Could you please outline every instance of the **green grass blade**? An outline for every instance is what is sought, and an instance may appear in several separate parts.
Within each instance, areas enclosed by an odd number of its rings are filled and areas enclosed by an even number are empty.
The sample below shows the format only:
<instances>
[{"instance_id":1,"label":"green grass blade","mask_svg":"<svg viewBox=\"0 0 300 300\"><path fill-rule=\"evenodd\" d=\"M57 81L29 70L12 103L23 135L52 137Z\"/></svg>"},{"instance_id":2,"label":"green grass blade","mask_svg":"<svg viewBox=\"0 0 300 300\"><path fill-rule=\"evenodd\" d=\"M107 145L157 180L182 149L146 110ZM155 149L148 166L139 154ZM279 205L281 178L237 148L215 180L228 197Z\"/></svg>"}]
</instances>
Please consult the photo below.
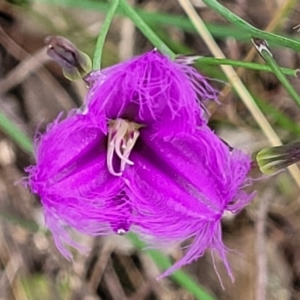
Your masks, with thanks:
<instances>
[{"instance_id":1,"label":"green grass blade","mask_svg":"<svg viewBox=\"0 0 300 300\"><path fill-rule=\"evenodd\" d=\"M249 39L252 38L258 38L265 39L270 44L274 44L278 46L281 45L293 49L298 52L300 51L300 42L292 39L281 36L276 34L270 33L260 30L253 26L248 23L241 18L236 15L231 11L215 0L202 0L206 5L215 11L229 21L247 33Z\"/></svg>"},{"instance_id":2,"label":"green grass blade","mask_svg":"<svg viewBox=\"0 0 300 300\"><path fill-rule=\"evenodd\" d=\"M22 131L17 128L15 124L10 121L4 114L0 112L0 129L13 141L22 149L26 152L31 153L33 152L32 142L31 141Z\"/></svg>"},{"instance_id":3,"label":"green grass blade","mask_svg":"<svg viewBox=\"0 0 300 300\"><path fill-rule=\"evenodd\" d=\"M258 52L271 68L278 79L295 102L300 106L300 97L291 84L287 79L281 70L274 58L265 40L259 39L252 39L253 44Z\"/></svg>"},{"instance_id":4,"label":"green grass blade","mask_svg":"<svg viewBox=\"0 0 300 300\"><path fill-rule=\"evenodd\" d=\"M143 20L146 23L151 27L159 25L165 27L169 26L187 31L188 32L196 32L194 27L191 21L187 18L181 15L174 15L166 13L154 12L148 12L142 9L135 9L135 11ZM61 6L67 6L85 9L87 10L100 11L106 13L109 9L109 4L100 1L98 2L88 0L84 1L74 0L38 0L41 2L49 3L49 4ZM228 38L229 36L237 40L242 41L249 41L249 38L245 32L234 26L228 25L229 26L223 25L213 24L207 23L207 26L212 35L219 38ZM125 12L118 8L116 12L117 15L126 16Z\"/></svg>"}]
</instances>

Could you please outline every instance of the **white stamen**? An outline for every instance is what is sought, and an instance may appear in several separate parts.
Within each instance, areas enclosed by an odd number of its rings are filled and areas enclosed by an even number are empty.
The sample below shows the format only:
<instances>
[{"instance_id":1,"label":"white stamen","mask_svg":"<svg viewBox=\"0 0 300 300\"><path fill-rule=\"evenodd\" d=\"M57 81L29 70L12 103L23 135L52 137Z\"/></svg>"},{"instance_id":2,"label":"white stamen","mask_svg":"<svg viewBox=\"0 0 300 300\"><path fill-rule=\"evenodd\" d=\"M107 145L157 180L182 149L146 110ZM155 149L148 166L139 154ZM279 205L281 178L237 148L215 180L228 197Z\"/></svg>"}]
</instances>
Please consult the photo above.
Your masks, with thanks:
<instances>
[{"instance_id":1,"label":"white stamen","mask_svg":"<svg viewBox=\"0 0 300 300\"><path fill-rule=\"evenodd\" d=\"M115 176L121 176L123 171L125 170L126 164L132 165L135 163L128 158L139 136L139 132L138 130L141 126L135 123L131 122L122 119L118 119L110 122L109 127L108 140L107 159L107 163L108 169L111 174ZM121 160L120 167L120 172L115 172L113 165L113 161L114 153L116 153L117 157Z\"/></svg>"},{"instance_id":2,"label":"white stamen","mask_svg":"<svg viewBox=\"0 0 300 300\"><path fill-rule=\"evenodd\" d=\"M140 133L136 129L133 134L133 137L128 140L126 147L124 150L123 154L125 158L128 158L138 138ZM121 161L121 171L124 171L126 165L124 161ZM133 163L133 161L131 165L135 164Z\"/></svg>"},{"instance_id":3,"label":"white stamen","mask_svg":"<svg viewBox=\"0 0 300 300\"><path fill-rule=\"evenodd\" d=\"M110 145L112 144L110 142L107 150L107 166L110 173L115 176L121 176L122 174L121 172L117 173L114 171L113 166L113 161L114 149L114 145Z\"/></svg>"}]
</instances>

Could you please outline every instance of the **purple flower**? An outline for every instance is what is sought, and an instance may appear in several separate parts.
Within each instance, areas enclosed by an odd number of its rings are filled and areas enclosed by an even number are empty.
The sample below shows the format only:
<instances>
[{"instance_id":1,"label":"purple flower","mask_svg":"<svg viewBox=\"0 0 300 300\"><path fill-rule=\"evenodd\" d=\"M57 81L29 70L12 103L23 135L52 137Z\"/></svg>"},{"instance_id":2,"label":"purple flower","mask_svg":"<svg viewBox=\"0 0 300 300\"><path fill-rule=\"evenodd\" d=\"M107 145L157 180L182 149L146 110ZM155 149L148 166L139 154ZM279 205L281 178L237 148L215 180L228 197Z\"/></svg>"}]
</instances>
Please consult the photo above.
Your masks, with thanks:
<instances>
[{"instance_id":1,"label":"purple flower","mask_svg":"<svg viewBox=\"0 0 300 300\"><path fill-rule=\"evenodd\" d=\"M32 191L40 196L43 205L46 223L52 232L57 246L65 257L72 257L66 246L81 247L73 241L68 233L70 227L89 235L122 234L130 229L139 234L141 238L162 246L172 243L179 243L189 238L194 239L184 257L162 275L165 276L202 255L207 248L214 250L221 256L230 275L231 271L226 258L226 250L221 237L221 219L225 211L239 212L254 196L246 194L242 189L247 182L247 175L250 169L250 157L240 151L228 148L209 128L203 118L203 111L197 100L200 96L200 87L205 81L190 68L170 61L163 56L154 51L130 61L91 75L89 80L94 79L87 100L87 108L85 112L74 111L62 122L59 118L47 128L46 133L37 139L35 149L36 165L26 169L29 175L28 183Z\"/></svg>"},{"instance_id":2,"label":"purple flower","mask_svg":"<svg viewBox=\"0 0 300 300\"><path fill-rule=\"evenodd\" d=\"M124 118L136 123L148 126L155 126L157 135L176 134L180 131L187 132L192 132L198 126L207 122L204 116L204 109L203 102L207 100L217 100L218 92L208 84L205 78L201 75L193 68L184 63L184 59L180 59L176 62L154 50L147 53L109 68L100 71L92 72L86 79L91 85L89 93L87 97L88 109L97 115L101 127L104 133L107 129L107 124L106 119L111 119ZM172 121L172 127L168 125Z\"/></svg>"},{"instance_id":3,"label":"purple flower","mask_svg":"<svg viewBox=\"0 0 300 300\"><path fill-rule=\"evenodd\" d=\"M139 129L140 134L130 153L130 163L118 156L116 147L109 155L108 138L97 125L93 123L89 115L74 114L62 122L54 122L36 144L36 165L27 169L31 189L41 197L47 225L53 233L56 244L63 255L70 257L70 252L65 248L66 244L78 247L70 238L66 230L67 227L72 227L81 232L91 235L101 235L115 232L124 233L131 228L143 237L150 236L162 244L183 241L190 237L195 238L186 255L163 275L168 274L202 255L206 247L216 250L223 259L229 271L225 253L226 251L221 238L221 219L225 210L235 213L245 206L252 197L241 190L246 181L246 177L250 167L250 158L237 150L230 151L226 145L205 125L193 134L181 133L174 137L167 138L153 137L153 129L145 127ZM107 155L112 156L110 165ZM122 152L122 142L118 148ZM120 170L123 163L125 170Z\"/></svg>"}]
</instances>

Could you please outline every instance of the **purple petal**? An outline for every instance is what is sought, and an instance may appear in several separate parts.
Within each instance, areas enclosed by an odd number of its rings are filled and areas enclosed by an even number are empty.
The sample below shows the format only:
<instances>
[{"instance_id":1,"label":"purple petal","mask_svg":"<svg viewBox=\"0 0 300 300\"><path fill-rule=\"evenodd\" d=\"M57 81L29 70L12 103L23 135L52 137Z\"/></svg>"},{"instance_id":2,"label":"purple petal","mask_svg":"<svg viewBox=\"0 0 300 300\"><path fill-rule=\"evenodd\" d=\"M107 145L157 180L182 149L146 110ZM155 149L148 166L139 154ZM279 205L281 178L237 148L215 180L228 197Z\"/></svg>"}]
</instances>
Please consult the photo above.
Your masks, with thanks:
<instances>
[{"instance_id":1,"label":"purple petal","mask_svg":"<svg viewBox=\"0 0 300 300\"><path fill-rule=\"evenodd\" d=\"M254 196L248 195L241 190L247 180L246 176L250 168L250 157L237 150L231 151L208 127L204 126L193 134L184 133L170 139L151 138L151 132L145 129L141 133L141 140L132 154L130 159L135 163L134 168L127 168L126 175L128 192L133 210L132 220L135 230L144 235L153 237L156 243L162 243L181 242L190 237L194 237L193 242L184 257L162 275L165 276L201 256L206 248L216 250L223 260L231 276L231 272L226 257L226 249L221 238L221 219L225 209L235 212L243 208Z\"/></svg>"},{"instance_id":2,"label":"purple petal","mask_svg":"<svg viewBox=\"0 0 300 300\"><path fill-rule=\"evenodd\" d=\"M159 133L163 135L165 127L169 127L171 121L173 134L184 130L190 132L195 130L196 126L206 123L204 116L203 102L210 99L216 100L218 95L215 89L210 86L204 77L191 67L171 60L154 50L145 54L107 69L91 73L87 79L91 84L91 88L87 97L88 111L99 116L99 120L104 117L110 119L123 118L137 123L155 127ZM102 127L105 132L105 126L102 122Z\"/></svg>"},{"instance_id":3,"label":"purple petal","mask_svg":"<svg viewBox=\"0 0 300 300\"><path fill-rule=\"evenodd\" d=\"M66 231L66 227L72 227L80 232L91 235L106 234L122 229L126 231L130 228L128 222L130 210L123 186L123 180L110 174L107 169L106 162L106 137L87 115L73 114L62 122L56 121L50 126L45 134L37 141L36 150L36 165L26 169L29 174L28 184L33 192L40 196L43 205L46 223L53 233L57 246L64 256L70 257L70 252L64 248L64 243L78 247L71 239Z\"/></svg>"}]
</instances>

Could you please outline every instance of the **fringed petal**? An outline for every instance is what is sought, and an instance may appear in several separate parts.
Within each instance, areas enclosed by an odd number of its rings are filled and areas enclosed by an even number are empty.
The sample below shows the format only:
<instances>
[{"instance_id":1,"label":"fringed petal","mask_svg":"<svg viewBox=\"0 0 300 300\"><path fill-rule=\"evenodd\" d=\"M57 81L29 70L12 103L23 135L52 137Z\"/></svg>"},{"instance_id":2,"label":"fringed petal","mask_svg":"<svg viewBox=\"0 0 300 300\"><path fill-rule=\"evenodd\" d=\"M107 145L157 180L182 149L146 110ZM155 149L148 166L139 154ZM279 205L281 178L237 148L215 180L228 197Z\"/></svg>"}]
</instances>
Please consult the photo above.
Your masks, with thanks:
<instances>
[{"instance_id":1,"label":"fringed petal","mask_svg":"<svg viewBox=\"0 0 300 300\"><path fill-rule=\"evenodd\" d=\"M70 252L64 248L64 245L75 246L67 231L67 227L72 227L82 233L91 235L106 234L119 230L128 231L130 223L128 223L130 208L123 187L123 180L110 174L107 169L106 162L106 149L107 137L93 123L87 115L73 114L63 121L56 120L40 138L36 143L36 165L26 169L29 174L28 183L32 191L40 196L43 205L46 223L53 234L57 245L63 255L70 257Z\"/></svg>"},{"instance_id":2,"label":"fringed petal","mask_svg":"<svg viewBox=\"0 0 300 300\"><path fill-rule=\"evenodd\" d=\"M226 257L226 249L222 241L220 228L222 216L225 210L235 211L246 205L253 197L242 191L242 187L247 181L246 176L250 169L250 157L237 150L231 151L208 127L204 126L193 134L180 134L173 138L163 139L157 138L150 140L152 132L145 129L141 132L141 139L131 157L135 164L133 168L128 168L125 175L128 192L133 212L131 220L134 228L143 237L153 237L156 246L176 242L181 242L190 237L195 238L185 256L174 265L171 269L166 271L163 275L167 275L184 265L200 257L207 248L214 249L224 261L230 275L232 275Z\"/></svg>"},{"instance_id":3,"label":"fringed petal","mask_svg":"<svg viewBox=\"0 0 300 300\"><path fill-rule=\"evenodd\" d=\"M107 69L91 73L87 80L91 85L87 100L88 111L99 116L99 120L106 118L112 119L123 118L137 123L155 127L161 136L165 134L164 129L168 127L167 134L175 133L185 131L191 132L196 129L196 125L200 125L206 122L204 114L203 102L207 100L216 100L218 95L217 91L208 84L207 80L194 69L187 65L183 65L164 56L155 50ZM171 121L173 126L168 126Z\"/></svg>"}]
</instances>

